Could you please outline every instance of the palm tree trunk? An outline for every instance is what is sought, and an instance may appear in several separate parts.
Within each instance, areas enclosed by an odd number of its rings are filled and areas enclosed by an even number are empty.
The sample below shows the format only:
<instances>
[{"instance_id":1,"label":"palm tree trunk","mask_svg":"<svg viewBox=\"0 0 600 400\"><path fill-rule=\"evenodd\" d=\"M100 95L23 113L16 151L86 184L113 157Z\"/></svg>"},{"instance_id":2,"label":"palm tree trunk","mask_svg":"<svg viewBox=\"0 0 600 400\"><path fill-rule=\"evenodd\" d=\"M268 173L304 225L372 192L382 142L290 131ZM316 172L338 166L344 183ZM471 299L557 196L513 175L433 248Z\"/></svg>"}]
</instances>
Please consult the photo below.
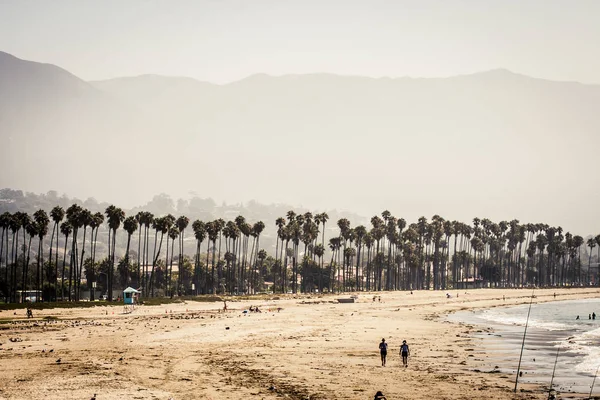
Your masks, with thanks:
<instances>
[{"instance_id":1,"label":"palm tree trunk","mask_svg":"<svg viewBox=\"0 0 600 400\"><path fill-rule=\"evenodd\" d=\"M82 243L82 250L80 259L80 263L78 271L77 288L77 300L80 300L81 292L81 278L83 270L84 259L85 251L85 242L87 226L85 224L84 226L83 236Z\"/></svg>"},{"instance_id":2,"label":"palm tree trunk","mask_svg":"<svg viewBox=\"0 0 600 400\"><path fill-rule=\"evenodd\" d=\"M65 236L64 254L63 259L62 271L61 288L61 301L64 301L64 281L65 277L66 257L66 252L67 248L68 236Z\"/></svg>"},{"instance_id":3,"label":"palm tree trunk","mask_svg":"<svg viewBox=\"0 0 600 400\"><path fill-rule=\"evenodd\" d=\"M140 224L140 226L138 232L138 241L137 262L137 286L140 287L141 281L141 271L140 257L141 245L141 235L143 228Z\"/></svg>"}]
</instances>

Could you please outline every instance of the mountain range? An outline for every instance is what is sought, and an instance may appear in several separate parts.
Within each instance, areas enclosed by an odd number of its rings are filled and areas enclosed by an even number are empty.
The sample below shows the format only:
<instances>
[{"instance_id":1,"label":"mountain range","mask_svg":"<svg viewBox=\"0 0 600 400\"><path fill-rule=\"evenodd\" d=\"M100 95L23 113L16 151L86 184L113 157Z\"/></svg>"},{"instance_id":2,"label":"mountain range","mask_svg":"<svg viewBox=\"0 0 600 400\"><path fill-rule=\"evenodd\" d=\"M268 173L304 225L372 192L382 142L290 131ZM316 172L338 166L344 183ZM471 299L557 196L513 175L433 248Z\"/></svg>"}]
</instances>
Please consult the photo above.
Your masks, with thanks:
<instances>
[{"instance_id":1,"label":"mountain range","mask_svg":"<svg viewBox=\"0 0 600 400\"><path fill-rule=\"evenodd\" d=\"M266 203L289 203L314 209L348 209L369 216L388 208L395 215L409 220L438 214L448 219L469 220L475 216L559 225L585 235L597 232L599 218L600 86L537 79L501 69L447 78L374 78L320 74L272 76L260 74L222 86L187 78L150 75L86 82L58 66L23 60L0 51L0 186L42 193L54 188L82 198L95 196L130 208L163 191L179 198L191 193L231 202L257 200Z\"/></svg>"}]
</instances>

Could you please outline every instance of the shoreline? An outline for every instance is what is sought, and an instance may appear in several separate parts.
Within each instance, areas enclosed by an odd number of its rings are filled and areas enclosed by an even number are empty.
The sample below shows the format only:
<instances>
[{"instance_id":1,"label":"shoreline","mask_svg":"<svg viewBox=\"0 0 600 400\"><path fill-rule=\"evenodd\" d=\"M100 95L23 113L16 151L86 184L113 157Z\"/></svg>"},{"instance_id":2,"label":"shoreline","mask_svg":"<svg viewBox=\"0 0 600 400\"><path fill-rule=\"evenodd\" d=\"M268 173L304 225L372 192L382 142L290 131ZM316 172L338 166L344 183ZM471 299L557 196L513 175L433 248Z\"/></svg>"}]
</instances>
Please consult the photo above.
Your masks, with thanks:
<instances>
[{"instance_id":1,"label":"shoreline","mask_svg":"<svg viewBox=\"0 0 600 400\"><path fill-rule=\"evenodd\" d=\"M380 389L389 399L405 398L419 399L546 399L547 395L538 384L520 383L518 393L513 394L510 373L475 372L470 363L479 347L476 326L447 322L445 316L460 311L529 304L531 289L474 289L448 299L442 291L348 293L333 295L283 297L279 300L259 299L235 301L228 300L228 313L219 312L223 303L189 302L162 306L140 306L131 314L121 316L119 307L41 310L35 313L36 321L16 322L12 311L0 311L0 319L9 319L0 331L0 368L5 371L0 378L0 398L90 398L95 392L100 400L127 397L166 399L200 398L213 399L247 398L274 399L287 395L290 399L369 399ZM556 301L597 297L599 289L570 288L566 289L537 289L534 303L554 301L553 292L557 293ZM412 346L408 369L402 369L398 349L403 338ZM381 368L377 346L383 336L389 344L388 366ZM358 295L357 303L340 304L336 298ZM242 314L250 305L259 306L263 313ZM382 302L371 302L374 295L381 296ZM58 317L56 321L43 321L47 316Z\"/></svg>"}]
</instances>

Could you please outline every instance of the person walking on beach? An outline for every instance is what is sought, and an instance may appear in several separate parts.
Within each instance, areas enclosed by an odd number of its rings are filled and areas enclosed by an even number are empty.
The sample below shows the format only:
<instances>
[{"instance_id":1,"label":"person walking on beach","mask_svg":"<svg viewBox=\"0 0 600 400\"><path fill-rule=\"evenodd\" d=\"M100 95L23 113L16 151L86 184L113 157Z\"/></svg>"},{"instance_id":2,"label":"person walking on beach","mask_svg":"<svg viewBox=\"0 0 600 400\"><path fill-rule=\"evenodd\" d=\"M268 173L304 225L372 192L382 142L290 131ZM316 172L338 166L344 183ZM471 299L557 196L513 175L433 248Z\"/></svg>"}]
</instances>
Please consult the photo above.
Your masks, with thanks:
<instances>
[{"instance_id":1,"label":"person walking on beach","mask_svg":"<svg viewBox=\"0 0 600 400\"><path fill-rule=\"evenodd\" d=\"M409 347L404 339L400 348L400 355L402 356L402 360L404 367L407 367L407 363L408 357L410 354Z\"/></svg>"},{"instance_id":2,"label":"person walking on beach","mask_svg":"<svg viewBox=\"0 0 600 400\"><path fill-rule=\"evenodd\" d=\"M594 311L592 314L592 320L595 320L596 315Z\"/></svg>"},{"instance_id":3,"label":"person walking on beach","mask_svg":"<svg viewBox=\"0 0 600 400\"><path fill-rule=\"evenodd\" d=\"M387 353L388 344L386 343L384 338L382 338L381 342L379 345L380 352L382 365L384 367L386 363L386 359Z\"/></svg>"}]
</instances>

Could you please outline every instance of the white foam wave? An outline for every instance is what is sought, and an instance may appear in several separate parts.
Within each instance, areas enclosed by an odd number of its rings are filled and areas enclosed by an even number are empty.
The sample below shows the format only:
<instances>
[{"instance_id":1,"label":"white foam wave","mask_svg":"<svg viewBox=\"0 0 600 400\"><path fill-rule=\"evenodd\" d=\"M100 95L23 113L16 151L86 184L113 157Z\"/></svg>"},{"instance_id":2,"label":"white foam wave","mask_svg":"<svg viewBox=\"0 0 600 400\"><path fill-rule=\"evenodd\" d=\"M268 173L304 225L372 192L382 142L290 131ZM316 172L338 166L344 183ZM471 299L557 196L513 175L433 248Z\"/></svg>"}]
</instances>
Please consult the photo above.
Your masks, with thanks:
<instances>
[{"instance_id":1,"label":"white foam wave","mask_svg":"<svg viewBox=\"0 0 600 400\"><path fill-rule=\"evenodd\" d=\"M524 326L527 320L526 315L519 315L511 314L498 310L485 310L478 316L488 321L506 325L513 325ZM536 320L535 318L530 318L528 326L540 329L553 331L560 330L566 330L572 328L572 325L556 322Z\"/></svg>"}]
</instances>

